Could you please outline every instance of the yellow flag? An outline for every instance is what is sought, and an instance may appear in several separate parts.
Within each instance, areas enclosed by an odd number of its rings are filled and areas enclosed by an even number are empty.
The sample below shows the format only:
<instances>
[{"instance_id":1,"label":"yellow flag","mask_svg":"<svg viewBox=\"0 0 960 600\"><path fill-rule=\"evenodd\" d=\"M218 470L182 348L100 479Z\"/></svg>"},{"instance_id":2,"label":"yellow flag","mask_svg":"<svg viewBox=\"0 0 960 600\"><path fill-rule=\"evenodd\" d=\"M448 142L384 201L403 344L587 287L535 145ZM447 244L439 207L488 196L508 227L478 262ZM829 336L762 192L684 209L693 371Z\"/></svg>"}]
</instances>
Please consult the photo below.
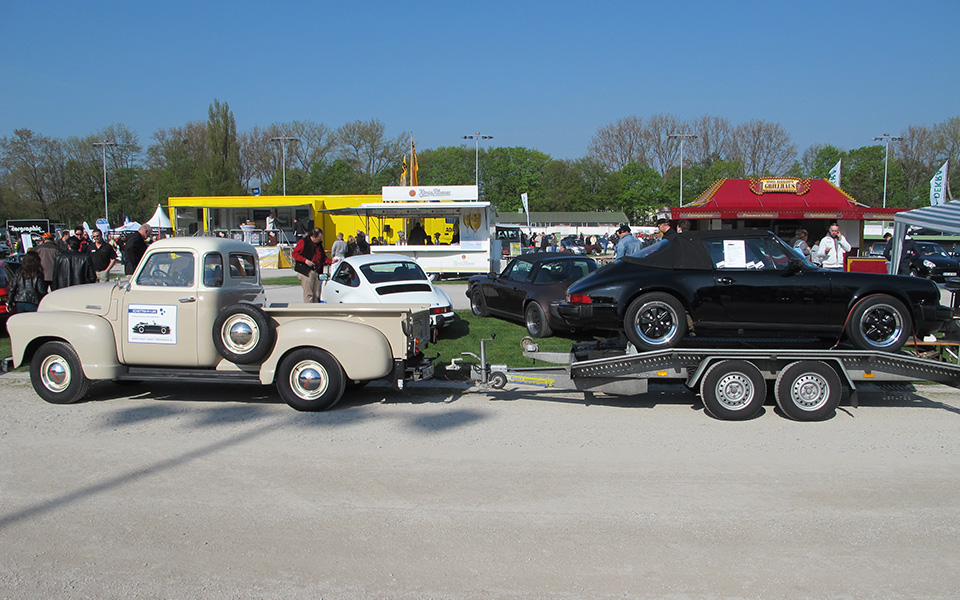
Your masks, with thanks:
<instances>
[{"instance_id":1,"label":"yellow flag","mask_svg":"<svg viewBox=\"0 0 960 600\"><path fill-rule=\"evenodd\" d=\"M407 160L405 155L402 161L402 169L400 185L404 186L407 184L406 180L407 176Z\"/></svg>"},{"instance_id":2,"label":"yellow flag","mask_svg":"<svg viewBox=\"0 0 960 600\"><path fill-rule=\"evenodd\" d=\"M412 155L411 164L411 186L418 186L418 163L414 145L411 141L411 151Z\"/></svg>"}]
</instances>

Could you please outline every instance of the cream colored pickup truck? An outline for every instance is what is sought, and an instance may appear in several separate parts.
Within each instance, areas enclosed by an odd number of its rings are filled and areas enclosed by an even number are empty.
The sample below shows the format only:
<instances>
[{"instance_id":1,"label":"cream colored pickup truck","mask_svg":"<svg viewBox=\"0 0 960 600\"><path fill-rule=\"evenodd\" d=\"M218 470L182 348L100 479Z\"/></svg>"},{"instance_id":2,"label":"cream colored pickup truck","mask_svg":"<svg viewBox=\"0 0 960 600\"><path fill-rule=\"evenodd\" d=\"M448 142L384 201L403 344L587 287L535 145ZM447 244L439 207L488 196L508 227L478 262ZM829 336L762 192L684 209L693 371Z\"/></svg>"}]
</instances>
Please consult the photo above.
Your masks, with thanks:
<instances>
[{"instance_id":1,"label":"cream colored pickup truck","mask_svg":"<svg viewBox=\"0 0 960 600\"><path fill-rule=\"evenodd\" d=\"M237 241L217 238L181 237L160 240L150 246L131 278L109 283L75 286L47 294L36 313L15 314L8 321L13 356L3 366L15 368L30 362L32 383L37 393L47 402L65 404L81 400L94 380L131 381L168 380L269 385L275 383L283 400L297 410L327 410L339 400L348 384L389 377L398 388L408 381L431 378L434 364L422 354L430 338L429 307L382 304L363 305L267 304L260 280L258 256L254 247Z\"/></svg>"}]
</instances>

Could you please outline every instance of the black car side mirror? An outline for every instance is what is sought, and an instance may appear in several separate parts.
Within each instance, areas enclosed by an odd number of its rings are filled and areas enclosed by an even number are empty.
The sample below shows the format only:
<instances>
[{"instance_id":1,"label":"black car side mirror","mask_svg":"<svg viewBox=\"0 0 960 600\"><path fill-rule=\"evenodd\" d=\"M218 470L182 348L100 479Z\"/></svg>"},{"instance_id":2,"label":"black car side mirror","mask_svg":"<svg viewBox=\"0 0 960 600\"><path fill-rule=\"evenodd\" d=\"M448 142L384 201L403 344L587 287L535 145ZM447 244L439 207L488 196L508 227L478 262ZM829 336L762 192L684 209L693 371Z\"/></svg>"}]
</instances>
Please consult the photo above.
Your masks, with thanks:
<instances>
[{"instance_id":1,"label":"black car side mirror","mask_svg":"<svg viewBox=\"0 0 960 600\"><path fill-rule=\"evenodd\" d=\"M488 275L489 278L493 280L495 280L498 278L498 274L494 272L489 272Z\"/></svg>"},{"instance_id":2,"label":"black car side mirror","mask_svg":"<svg viewBox=\"0 0 960 600\"><path fill-rule=\"evenodd\" d=\"M803 261L797 258L790 258L788 261L787 268L786 270L787 274L794 274L803 271Z\"/></svg>"}]
</instances>

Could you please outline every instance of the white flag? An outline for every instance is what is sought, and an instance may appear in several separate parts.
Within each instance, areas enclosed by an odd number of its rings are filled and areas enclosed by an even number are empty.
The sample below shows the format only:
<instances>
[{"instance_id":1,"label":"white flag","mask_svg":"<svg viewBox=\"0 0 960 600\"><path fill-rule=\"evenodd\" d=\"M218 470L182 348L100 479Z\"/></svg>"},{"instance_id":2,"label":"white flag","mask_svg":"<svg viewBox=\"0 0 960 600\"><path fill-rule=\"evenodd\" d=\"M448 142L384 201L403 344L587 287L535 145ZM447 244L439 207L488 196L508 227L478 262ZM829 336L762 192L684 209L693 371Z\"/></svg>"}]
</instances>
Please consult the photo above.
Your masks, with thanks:
<instances>
[{"instance_id":1,"label":"white flag","mask_svg":"<svg viewBox=\"0 0 960 600\"><path fill-rule=\"evenodd\" d=\"M829 171L829 181L835 186L839 188L840 186L840 179L841 165L842 159L837 161L837 164Z\"/></svg>"},{"instance_id":2,"label":"white flag","mask_svg":"<svg viewBox=\"0 0 960 600\"><path fill-rule=\"evenodd\" d=\"M529 212L528 205L528 194L526 193L521 193L521 198L524 210L527 214Z\"/></svg>"},{"instance_id":3,"label":"white flag","mask_svg":"<svg viewBox=\"0 0 960 600\"><path fill-rule=\"evenodd\" d=\"M945 185L947 180L948 166L948 161L946 161L930 182L930 205L937 205L945 203Z\"/></svg>"}]
</instances>

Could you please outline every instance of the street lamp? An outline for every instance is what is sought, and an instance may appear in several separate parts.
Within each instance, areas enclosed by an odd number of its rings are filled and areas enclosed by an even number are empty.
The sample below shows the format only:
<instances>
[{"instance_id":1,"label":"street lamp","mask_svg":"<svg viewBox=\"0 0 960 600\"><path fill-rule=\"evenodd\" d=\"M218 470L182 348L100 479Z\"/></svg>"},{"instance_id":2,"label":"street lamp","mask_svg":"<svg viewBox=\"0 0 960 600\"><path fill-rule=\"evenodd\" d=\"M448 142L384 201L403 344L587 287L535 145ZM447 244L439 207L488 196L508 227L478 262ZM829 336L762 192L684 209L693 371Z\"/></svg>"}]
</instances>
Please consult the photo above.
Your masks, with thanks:
<instances>
[{"instance_id":1,"label":"street lamp","mask_svg":"<svg viewBox=\"0 0 960 600\"><path fill-rule=\"evenodd\" d=\"M282 169L283 191L283 195L286 196L285 152L287 142L296 141L300 141L299 139L291 136L280 136L271 138L271 141L280 143L282 154Z\"/></svg>"},{"instance_id":2,"label":"street lamp","mask_svg":"<svg viewBox=\"0 0 960 600\"><path fill-rule=\"evenodd\" d=\"M685 139L697 138L697 135L686 133L675 133L667 135L669 139L680 138L680 191L679 206L683 207L683 148Z\"/></svg>"},{"instance_id":3,"label":"street lamp","mask_svg":"<svg viewBox=\"0 0 960 600\"><path fill-rule=\"evenodd\" d=\"M493 136L483 135L479 132L477 132L473 135L467 136L461 136L465 139L470 139L475 140L476 154L475 165L476 181L476 185L479 189L479 141L493 139Z\"/></svg>"},{"instance_id":4,"label":"street lamp","mask_svg":"<svg viewBox=\"0 0 960 600\"><path fill-rule=\"evenodd\" d=\"M104 197L105 218L109 229L108 197L107 192L107 182L106 159L105 151L107 146L117 146L115 142L102 141L94 143L91 145L101 147L103 163Z\"/></svg>"},{"instance_id":5,"label":"street lamp","mask_svg":"<svg viewBox=\"0 0 960 600\"><path fill-rule=\"evenodd\" d=\"M883 200L883 208L886 208L887 190L888 159L890 141L902 141L903 137L893 137L888 133L884 133L882 136L874 137L872 141L885 141L885 159Z\"/></svg>"}]
</instances>

